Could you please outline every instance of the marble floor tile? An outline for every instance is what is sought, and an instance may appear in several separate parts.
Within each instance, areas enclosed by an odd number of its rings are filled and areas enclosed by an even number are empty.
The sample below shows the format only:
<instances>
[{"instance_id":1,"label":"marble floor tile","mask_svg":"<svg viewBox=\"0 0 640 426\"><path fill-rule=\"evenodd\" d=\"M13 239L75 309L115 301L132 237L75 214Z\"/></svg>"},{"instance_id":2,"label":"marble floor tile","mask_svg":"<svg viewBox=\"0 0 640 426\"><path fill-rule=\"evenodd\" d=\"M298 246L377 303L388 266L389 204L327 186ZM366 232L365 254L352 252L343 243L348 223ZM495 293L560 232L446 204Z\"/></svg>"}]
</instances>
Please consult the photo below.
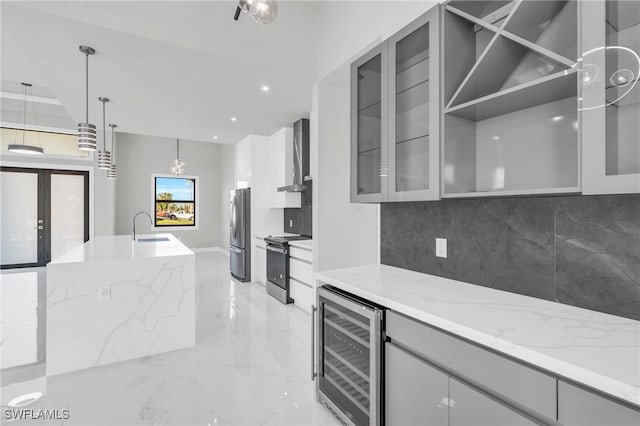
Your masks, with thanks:
<instances>
[{"instance_id":1,"label":"marble floor tile","mask_svg":"<svg viewBox=\"0 0 640 426\"><path fill-rule=\"evenodd\" d=\"M227 257L219 253L199 253L196 258L196 347L45 378L44 397L27 407L34 409L69 409L70 419L32 422L17 420L5 424L70 425L212 425L216 424L243 425L338 425L332 415L315 401L315 384L310 381L310 316L293 305L285 306L267 295L262 285L235 282L229 278ZM18 374L13 370L3 371L2 391L9 390L17 384L37 379L26 374ZM31 366L29 371L41 374L43 370Z\"/></svg>"}]
</instances>

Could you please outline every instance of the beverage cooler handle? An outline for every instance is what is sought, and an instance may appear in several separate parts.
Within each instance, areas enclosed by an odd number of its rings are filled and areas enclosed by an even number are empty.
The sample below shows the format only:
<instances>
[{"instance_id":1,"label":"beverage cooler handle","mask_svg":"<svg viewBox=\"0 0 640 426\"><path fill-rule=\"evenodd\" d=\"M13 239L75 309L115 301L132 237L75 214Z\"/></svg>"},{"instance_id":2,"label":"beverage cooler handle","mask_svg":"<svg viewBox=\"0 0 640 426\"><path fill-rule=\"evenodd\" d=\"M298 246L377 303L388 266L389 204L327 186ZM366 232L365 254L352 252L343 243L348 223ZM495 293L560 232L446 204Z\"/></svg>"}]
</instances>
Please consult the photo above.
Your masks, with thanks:
<instances>
[{"instance_id":1,"label":"beverage cooler handle","mask_svg":"<svg viewBox=\"0 0 640 426\"><path fill-rule=\"evenodd\" d=\"M315 330L314 328L315 324L315 320L317 307L313 305L311 307L311 380L314 381L317 375L315 367Z\"/></svg>"}]
</instances>

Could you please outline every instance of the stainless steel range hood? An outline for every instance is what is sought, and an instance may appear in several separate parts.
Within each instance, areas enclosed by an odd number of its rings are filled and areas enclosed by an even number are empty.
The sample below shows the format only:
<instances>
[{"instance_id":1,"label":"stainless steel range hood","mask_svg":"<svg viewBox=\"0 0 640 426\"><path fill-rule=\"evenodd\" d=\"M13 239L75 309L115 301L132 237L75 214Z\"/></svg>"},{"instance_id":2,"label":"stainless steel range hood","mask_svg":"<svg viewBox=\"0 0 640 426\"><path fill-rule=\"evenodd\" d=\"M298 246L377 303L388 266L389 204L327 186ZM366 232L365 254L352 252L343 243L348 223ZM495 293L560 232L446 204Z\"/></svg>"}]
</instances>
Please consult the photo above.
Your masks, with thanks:
<instances>
[{"instance_id":1,"label":"stainless steel range hood","mask_svg":"<svg viewBox=\"0 0 640 426\"><path fill-rule=\"evenodd\" d=\"M286 164L287 170L292 170L294 184L277 188L277 192L300 192L306 189L304 182L305 178L309 175L309 119L300 119L294 123L293 130L293 164Z\"/></svg>"}]
</instances>

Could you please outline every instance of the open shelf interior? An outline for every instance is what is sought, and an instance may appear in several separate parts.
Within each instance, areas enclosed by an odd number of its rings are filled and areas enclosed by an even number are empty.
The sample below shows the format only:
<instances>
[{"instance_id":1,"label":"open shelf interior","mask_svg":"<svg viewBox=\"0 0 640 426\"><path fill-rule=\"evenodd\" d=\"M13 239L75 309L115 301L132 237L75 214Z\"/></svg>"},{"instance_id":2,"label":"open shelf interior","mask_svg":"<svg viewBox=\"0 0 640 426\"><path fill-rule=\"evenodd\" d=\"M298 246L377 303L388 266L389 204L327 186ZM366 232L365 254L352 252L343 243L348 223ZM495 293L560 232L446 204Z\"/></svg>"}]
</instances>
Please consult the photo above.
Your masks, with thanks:
<instances>
[{"instance_id":1,"label":"open shelf interior","mask_svg":"<svg viewBox=\"0 0 640 426\"><path fill-rule=\"evenodd\" d=\"M444 193L450 195L469 193L499 193L505 191L538 191L551 194L555 189L578 188L578 146L577 97L570 97L565 99L529 108L480 121L476 121L450 115L445 116L444 171Z\"/></svg>"},{"instance_id":2,"label":"open shelf interior","mask_svg":"<svg viewBox=\"0 0 640 426\"><path fill-rule=\"evenodd\" d=\"M453 1L449 4L459 10L474 17L478 18L483 21L494 26L501 27L505 21L506 16L509 14L517 2L512 0L502 0L498 1L486 0L462 0L460 1Z\"/></svg>"},{"instance_id":3,"label":"open shelf interior","mask_svg":"<svg viewBox=\"0 0 640 426\"><path fill-rule=\"evenodd\" d=\"M606 90L606 175L619 175L640 173L640 119L640 64L636 55L640 55L640 1L612 1L607 2L606 10L607 30L605 65L606 69L604 74Z\"/></svg>"},{"instance_id":4,"label":"open shelf interior","mask_svg":"<svg viewBox=\"0 0 640 426\"><path fill-rule=\"evenodd\" d=\"M542 79L565 70L568 68L557 64L522 45L499 35L488 48L484 55L482 55L458 90L449 106L454 106L484 97L488 95L520 85Z\"/></svg>"},{"instance_id":5,"label":"open shelf interior","mask_svg":"<svg viewBox=\"0 0 640 426\"><path fill-rule=\"evenodd\" d=\"M486 96L445 110L445 113L476 121L481 121L508 113L567 98L577 96L577 70L569 70L553 74L544 79L529 83L525 83Z\"/></svg>"},{"instance_id":6,"label":"open shelf interior","mask_svg":"<svg viewBox=\"0 0 640 426\"><path fill-rule=\"evenodd\" d=\"M544 1L525 1L521 2L504 28L507 31L548 50L573 60L577 61L577 40L576 36L577 30L577 0L546 0Z\"/></svg>"}]
</instances>

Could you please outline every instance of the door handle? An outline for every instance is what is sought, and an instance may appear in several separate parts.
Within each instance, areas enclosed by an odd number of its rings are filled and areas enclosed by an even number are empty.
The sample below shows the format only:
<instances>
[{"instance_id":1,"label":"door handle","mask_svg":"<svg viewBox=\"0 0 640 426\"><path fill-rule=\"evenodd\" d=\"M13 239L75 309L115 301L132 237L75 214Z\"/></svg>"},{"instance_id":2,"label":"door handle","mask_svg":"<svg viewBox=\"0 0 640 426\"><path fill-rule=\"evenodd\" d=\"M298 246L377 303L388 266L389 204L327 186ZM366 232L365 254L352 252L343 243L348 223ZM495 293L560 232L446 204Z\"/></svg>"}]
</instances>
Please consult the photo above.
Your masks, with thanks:
<instances>
[{"instance_id":1,"label":"door handle","mask_svg":"<svg viewBox=\"0 0 640 426\"><path fill-rule=\"evenodd\" d=\"M311 380L314 381L317 376L315 365L315 322L317 307L313 305L311 307Z\"/></svg>"}]
</instances>

